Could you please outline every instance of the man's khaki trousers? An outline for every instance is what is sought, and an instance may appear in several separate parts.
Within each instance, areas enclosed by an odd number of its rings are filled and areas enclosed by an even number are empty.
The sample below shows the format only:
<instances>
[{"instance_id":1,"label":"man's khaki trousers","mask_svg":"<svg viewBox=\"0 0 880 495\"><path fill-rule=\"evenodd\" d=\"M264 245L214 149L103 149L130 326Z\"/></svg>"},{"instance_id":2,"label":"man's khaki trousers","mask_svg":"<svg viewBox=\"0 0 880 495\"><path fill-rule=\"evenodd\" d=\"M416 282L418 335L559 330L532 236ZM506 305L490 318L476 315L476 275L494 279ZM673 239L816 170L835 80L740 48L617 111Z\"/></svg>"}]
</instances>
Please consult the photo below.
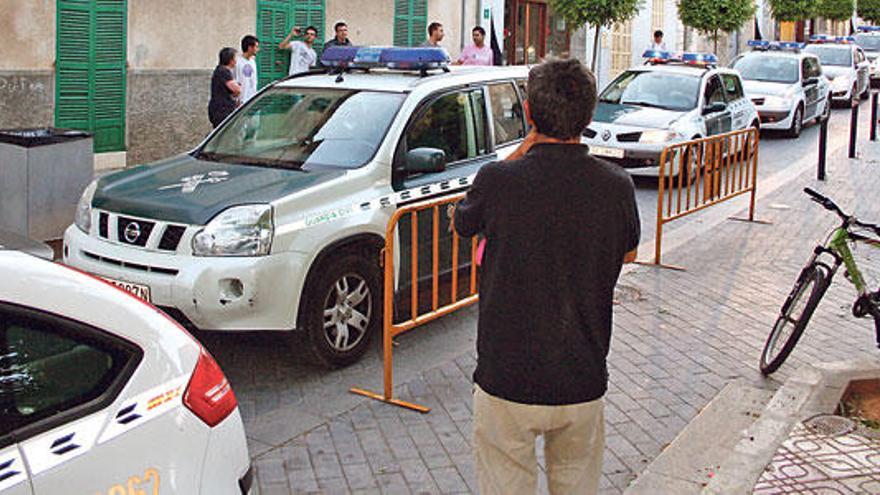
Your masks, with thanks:
<instances>
[{"instance_id":1,"label":"man's khaki trousers","mask_svg":"<svg viewBox=\"0 0 880 495\"><path fill-rule=\"evenodd\" d=\"M481 495L535 494L537 482L537 461L535 453L536 436L544 435L544 451L549 490L551 494L595 494L598 490L604 446L604 403L602 399L584 403L560 406L530 405L512 402L490 395L475 385L474 402L474 437L476 476Z\"/></svg>"}]
</instances>

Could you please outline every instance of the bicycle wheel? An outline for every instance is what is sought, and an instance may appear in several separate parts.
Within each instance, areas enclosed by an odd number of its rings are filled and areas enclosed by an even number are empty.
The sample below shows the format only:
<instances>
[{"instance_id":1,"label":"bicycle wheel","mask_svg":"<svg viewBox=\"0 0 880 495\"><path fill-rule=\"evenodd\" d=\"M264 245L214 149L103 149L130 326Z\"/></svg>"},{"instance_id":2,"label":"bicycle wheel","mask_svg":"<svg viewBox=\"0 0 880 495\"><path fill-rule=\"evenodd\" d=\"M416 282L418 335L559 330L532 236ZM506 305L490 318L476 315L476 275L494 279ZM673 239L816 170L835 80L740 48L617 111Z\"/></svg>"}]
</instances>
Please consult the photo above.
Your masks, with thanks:
<instances>
[{"instance_id":1,"label":"bicycle wheel","mask_svg":"<svg viewBox=\"0 0 880 495\"><path fill-rule=\"evenodd\" d=\"M760 372L766 376L776 371L783 363L796 345L819 302L830 284L830 271L824 264L812 263L803 269L797 281L782 308L775 324L765 344L760 361Z\"/></svg>"}]
</instances>

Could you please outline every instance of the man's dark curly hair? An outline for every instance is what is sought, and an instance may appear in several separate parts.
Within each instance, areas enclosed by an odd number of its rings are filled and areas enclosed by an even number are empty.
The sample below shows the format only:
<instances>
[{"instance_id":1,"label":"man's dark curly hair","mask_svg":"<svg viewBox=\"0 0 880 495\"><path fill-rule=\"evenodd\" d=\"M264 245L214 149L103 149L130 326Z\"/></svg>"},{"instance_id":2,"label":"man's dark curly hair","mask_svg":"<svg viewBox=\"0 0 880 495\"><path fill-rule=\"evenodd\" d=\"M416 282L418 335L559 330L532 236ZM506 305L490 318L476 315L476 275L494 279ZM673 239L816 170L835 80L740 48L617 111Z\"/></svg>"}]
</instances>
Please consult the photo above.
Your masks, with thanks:
<instances>
[{"instance_id":1,"label":"man's dark curly hair","mask_svg":"<svg viewBox=\"0 0 880 495\"><path fill-rule=\"evenodd\" d=\"M558 139L570 139L580 135L591 121L597 98L595 76L576 59L555 59L551 58L531 69L529 73L527 89L528 94L527 99L531 117L539 133Z\"/></svg>"}]
</instances>

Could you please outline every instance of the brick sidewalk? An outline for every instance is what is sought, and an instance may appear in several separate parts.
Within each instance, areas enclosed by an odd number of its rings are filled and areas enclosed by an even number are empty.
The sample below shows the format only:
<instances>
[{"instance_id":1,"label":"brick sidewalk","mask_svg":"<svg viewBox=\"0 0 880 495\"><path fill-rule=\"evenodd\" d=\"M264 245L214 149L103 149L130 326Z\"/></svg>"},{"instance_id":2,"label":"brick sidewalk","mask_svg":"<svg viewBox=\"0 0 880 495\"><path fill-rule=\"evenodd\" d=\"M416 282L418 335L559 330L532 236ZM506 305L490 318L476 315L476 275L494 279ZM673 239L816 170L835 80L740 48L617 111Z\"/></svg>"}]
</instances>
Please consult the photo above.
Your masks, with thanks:
<instances>
[{"instance_id":1,"label":"brick sidewalk","mask_svg":"<svg viewBox=\"0 0 880 495\"><path fill-rule=\"evenodd\" d=\"M610 367L610 388L606 398L607 446L601 487L603 493L620 493L729 381L742 380L754 386L775 389L801 363L853 359L880 359L880 352L875 348L871 321L851 318L852 290L837 277L791 358L772 379L762 379L756 368L759 354L776 314L813 245L829 232L837 219L807 199L800 189L807 185L831 195L846 211L854 210L867 220L880 221L880 205L876 200L880 184L880 163L873 159L852 160L836 155L829 160L829 181L817 183L812 170L764 198L758 205L758 218L774 222L770 225L726 221L664 256L664 262L687 267L685 273L640 266L621 277L621 303L616 308ZM475 493L471 440L471 375L476 362L472 351L416 377L398 376L397 397L433 407L431 414L423 415L364 399L354 409L254 459L261 494L312 493ZM457 315L462 325L475 325L476 311L473 307ZM880 156L880 146L861 141L862 157ZM880 266L878 255L867 266Z\"/></svg>"}]
</instances>

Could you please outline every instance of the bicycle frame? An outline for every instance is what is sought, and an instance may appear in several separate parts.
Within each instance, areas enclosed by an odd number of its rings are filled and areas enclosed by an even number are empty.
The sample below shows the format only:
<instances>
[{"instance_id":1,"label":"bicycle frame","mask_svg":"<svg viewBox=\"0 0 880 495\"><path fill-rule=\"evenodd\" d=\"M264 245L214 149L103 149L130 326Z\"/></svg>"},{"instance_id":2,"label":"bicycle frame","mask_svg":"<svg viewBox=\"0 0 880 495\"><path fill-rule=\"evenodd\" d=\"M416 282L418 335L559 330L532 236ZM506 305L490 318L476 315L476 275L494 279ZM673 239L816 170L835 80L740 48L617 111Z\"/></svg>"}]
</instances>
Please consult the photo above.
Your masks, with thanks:
<instances>
[{"instance_id":1,"label":"bicycle frame","mask_svg":"<svg viewBox=\"0 0 880 495\"><path fill-rule=\"evenodd\" d=\"M835 228L825 246L817 247L816 256L824 251L830 254L835 258L835 265L831 273L836 272L837 268L843 263L849 275L849 280L855 287L860 296L864 295L868 293L868 288L863 276L856 263L855 259L849 246L849 242L862 242L868 245L876 248L880 248L880 243L849 232L848 227L846 225Z\"/></svg>"}]
</instances>

